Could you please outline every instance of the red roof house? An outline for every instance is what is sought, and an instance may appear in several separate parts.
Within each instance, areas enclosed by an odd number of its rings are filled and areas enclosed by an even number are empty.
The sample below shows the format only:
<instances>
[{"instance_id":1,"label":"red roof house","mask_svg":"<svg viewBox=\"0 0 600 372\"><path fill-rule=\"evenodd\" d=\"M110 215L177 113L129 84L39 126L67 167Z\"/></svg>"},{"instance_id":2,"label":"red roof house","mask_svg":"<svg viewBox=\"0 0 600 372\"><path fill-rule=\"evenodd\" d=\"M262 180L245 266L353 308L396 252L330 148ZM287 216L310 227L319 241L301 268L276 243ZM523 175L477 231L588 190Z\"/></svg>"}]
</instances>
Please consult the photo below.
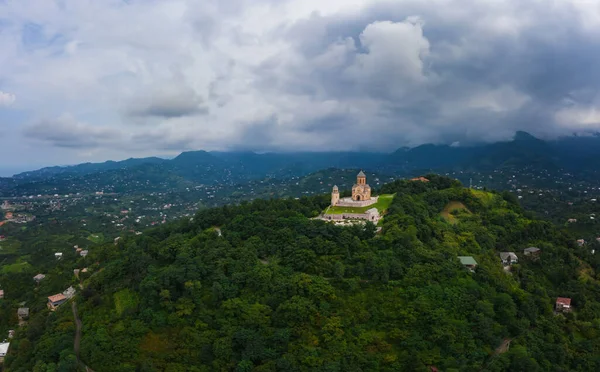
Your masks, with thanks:
<instances>
[{"instance_id":1,"label":"red roof house","mask_svg":"<svg viewBox=\"0 0 600 372\"><path fill-rule=\"evenodd\" d=\"M558 297L555 305L556 311L560 311L565 312L571 311L571 298L564 298Z\"/></svg>"},{"instance_id":2,"label":"red roof house","mask_svg":"<svg viewBox=\"0 0 600 372\"><path fill-rule=\"evenodd\" d=\"M63 294L62 293L51 296L48 297L48 308L53 311L67 300L67 297Z\"/></svg>"}]
</instances>

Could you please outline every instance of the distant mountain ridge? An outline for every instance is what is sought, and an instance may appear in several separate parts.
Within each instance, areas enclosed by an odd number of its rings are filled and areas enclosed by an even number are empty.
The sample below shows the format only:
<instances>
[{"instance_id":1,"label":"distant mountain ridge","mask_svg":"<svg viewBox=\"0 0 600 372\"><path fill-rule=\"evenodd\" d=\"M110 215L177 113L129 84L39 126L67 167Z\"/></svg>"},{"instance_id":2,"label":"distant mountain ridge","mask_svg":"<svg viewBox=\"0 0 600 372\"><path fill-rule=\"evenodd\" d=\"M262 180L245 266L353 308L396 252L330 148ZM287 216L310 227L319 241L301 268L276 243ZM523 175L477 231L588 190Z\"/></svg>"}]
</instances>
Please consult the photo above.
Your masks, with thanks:
<instances>
[{"instance_id":1,"label":"distant mountain ridge","mask_svg":"<svg viewBox=\"0 0 600 372\"><path fill-rule=\"evenodd\" d=\"M600 168L600 136L578 137L567 137L551 141L544 141L524 132L517 132L512 141L472 146L458 146L426 144L409 149L401 148L392 153L348 152L306 152L284 153L224 152L190 151L184 152L171 160L154 157L81 164L73 166L43 168L39 170L21 173L3 182L8 185L34 185L40 182L60 183L64 180L75 180L91 176L100 186L102 177L114 180L120 177L152 189L151 183L161 179L170 180L161 183L172 185L209 184L234 184L269 177L280 179L301 176L327 168L354 169L363 169L382 174L399 176L431 171L443 172L464 170L475 171L515 167L524 168L564 169L568 171L596 170ZM27 186L33 190L35 186Z\"/></svg>"}]
</instances>

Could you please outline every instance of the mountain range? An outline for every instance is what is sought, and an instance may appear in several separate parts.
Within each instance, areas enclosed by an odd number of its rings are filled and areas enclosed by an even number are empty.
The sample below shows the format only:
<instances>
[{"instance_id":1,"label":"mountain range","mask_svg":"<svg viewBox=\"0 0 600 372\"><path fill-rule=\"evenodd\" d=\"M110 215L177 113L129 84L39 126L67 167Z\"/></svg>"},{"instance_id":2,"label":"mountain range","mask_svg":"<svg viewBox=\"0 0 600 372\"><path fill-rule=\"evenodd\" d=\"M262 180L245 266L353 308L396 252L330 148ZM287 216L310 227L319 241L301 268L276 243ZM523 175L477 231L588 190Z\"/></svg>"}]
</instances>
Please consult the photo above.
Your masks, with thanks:
<instances>
[{"instance_id":1,"label":"mountain range","mask_svg":"<svg viewBox=\"0 0 600 372\"><path fill-rule=\"evenodd\" d=\"M525 132L517 132L512 141L474 146L459 146L427 144L412 148L401 148L392 153L350 152L307 152L285 153L225 152L185 151L171 160L153 157L96 163L87 163L71 166L55 166L18 174L0 183L0 187L8 185L12 188L41 183L86 182L101 179L130 179L132 185L144 183L151 189L153 183L164 181L171 187L192 184L235 184L254 179L271 178L283 179L308 174L325 168L362 169L387 175L403 176L434 171L481 171L515 167L521 168L562 169L566 171L582 171L599 169L600 163L600 136L568 137L550 141L541 140Z\"/></svg>"}]
</instances>

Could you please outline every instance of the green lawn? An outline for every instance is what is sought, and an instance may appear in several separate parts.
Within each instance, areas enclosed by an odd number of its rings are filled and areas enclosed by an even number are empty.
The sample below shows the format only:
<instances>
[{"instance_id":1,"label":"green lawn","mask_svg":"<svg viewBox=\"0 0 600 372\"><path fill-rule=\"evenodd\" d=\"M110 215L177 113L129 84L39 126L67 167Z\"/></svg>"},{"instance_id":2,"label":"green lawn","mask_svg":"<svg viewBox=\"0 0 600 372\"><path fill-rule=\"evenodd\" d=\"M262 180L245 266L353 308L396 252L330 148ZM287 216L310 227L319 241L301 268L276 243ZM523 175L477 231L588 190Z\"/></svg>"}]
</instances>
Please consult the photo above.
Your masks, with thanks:
<instances>
[{"instance_id":1,"label":"green lawn","mask_svg":"<svg viewBox=\"0 0 600 372\"><path fill-rule=\"evenodd\" d=\"M2 273L5 274L11 274L24 272L28 270L32 267L28 262L23 261L21 262L17 262L13 264L3 266L2 269Z\"/></svg>"},{"instance_id":2,"label":"green lawn","mask_svg":"<svg viewBox=\"0 0 600 372\"><path fill-rule=\"evenodd\" d=\"M97 244L100 244L104 242L104 237L102 233L94 233L89 236L88 237L87 239Z\"/></svg>"},{"instance_id":3,"label":"green lawn","mask_svg":"<svg viewBox=\"0 0 600 372\"><path fill-rule=\"evenodd\" d=\"M379 196L377 203L366 207L340 207L336 206L334 207L330 207L326 210L326 214L332 214L355 213L363 213L372 208L377 208L382 215L388 208L392 202L393 198L395 194L385 194Z\"/></svg>"}]
</instances>

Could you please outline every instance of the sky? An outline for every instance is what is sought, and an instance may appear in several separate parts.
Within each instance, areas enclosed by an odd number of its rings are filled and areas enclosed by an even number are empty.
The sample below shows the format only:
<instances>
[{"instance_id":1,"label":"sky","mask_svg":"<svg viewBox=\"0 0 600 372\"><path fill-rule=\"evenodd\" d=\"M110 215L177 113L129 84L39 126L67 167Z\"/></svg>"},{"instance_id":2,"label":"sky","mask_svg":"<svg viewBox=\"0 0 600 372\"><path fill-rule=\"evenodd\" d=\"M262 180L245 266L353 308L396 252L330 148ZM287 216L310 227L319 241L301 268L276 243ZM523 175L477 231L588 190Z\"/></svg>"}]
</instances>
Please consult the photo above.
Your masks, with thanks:
<instances>
[{"instance_id":1,"label":"sky","mask_svg":"<svg viewBox=\"0 0 600 372\"><path fill-rule=\"evenodd\" d=\"M0 0L0 173L39 166L147 156L172 156L187 150L312 151L386 151L428 143L464 144L509 140L518 129L546 138L600 130L600 2L592 0L489 0L167 0Z\"/></svg>"}]
</instances>

